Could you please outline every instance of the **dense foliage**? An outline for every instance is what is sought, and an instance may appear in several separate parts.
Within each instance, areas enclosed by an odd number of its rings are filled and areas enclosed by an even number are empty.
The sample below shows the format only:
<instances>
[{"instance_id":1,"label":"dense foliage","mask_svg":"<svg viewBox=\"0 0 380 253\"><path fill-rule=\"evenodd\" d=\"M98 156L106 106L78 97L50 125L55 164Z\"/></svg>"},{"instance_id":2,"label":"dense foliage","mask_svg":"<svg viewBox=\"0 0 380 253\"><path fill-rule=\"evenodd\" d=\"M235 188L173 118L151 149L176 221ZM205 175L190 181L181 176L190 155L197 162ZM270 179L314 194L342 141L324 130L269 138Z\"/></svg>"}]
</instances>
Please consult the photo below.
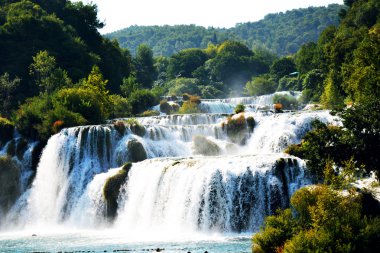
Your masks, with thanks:
<instances>
[{"instance_id":1,"label":"dense foliage","mask_svg":"<svg viewBox=\"0 0 380 253\"><path fill-rule=\"evenodd\" d=\"M17 99L21 101L26 98L38 94L39 89L35 89L34 80L35 76L29 75L29 67L37 53L41 51L47 51L51 57L55 58L54 64L67 71L68 76L75 82L89 73L93 65L98 65L104 75L109 81L109 90L117 92L122 78L130 74L131 62L128 51L121 49L118 44L102 37L97 29L104 26L97 18L97 9L95 5L85 5L81 2L73 3L67 0L54 0L50 1L28 0L19 1L11 0L8 1L1 1L0 10L0 73L8 73L12 80L16 76L22 79L17 89Z\"/></svg>"},{"instance_id":2,"label":"dense foliage","mask_svg":"<svg viewBox=\"0 0 380 253\"><path fill-rule=\"evenodd\" d=\"M191 48L206 48L209 43L216 44L224 42L226 40L235 40L242 41L251 48L255 46L263 46L280 55L285 55L295 53L299 48L303 44L310 41L317 41L319 35L328 25L338 25L338 16L341 6L334 4L327 7L311 7L303 9L293 10L282 13L270 14L266 16L261 20L256 22L240 23L231 29L209 27L208 28L192 25L160 26L133 26L105 35L109 38L116 38L123 48L127 48L134 54L137 50L138 46L143 43L149 44L156 56L170 56L184 49Z\"/></svg>"},{"instance_id":3,"label":"dense foliage","mask_svg":"<svg viewBox=\"0 0 380 253\"><path fill-rule=\"evenodd\" d=\"M363 202L364 196L354 192L349 193L344 195L326 186L319 185L313 187L300 189L291 197L291 209L279 211L277 215L267 217L265 223L263 230L253 236L253 253L274 252L378 252L380 245L379 241L380 237L380 217L368 215L363 208Z\"/></svg>"}]
</instances>

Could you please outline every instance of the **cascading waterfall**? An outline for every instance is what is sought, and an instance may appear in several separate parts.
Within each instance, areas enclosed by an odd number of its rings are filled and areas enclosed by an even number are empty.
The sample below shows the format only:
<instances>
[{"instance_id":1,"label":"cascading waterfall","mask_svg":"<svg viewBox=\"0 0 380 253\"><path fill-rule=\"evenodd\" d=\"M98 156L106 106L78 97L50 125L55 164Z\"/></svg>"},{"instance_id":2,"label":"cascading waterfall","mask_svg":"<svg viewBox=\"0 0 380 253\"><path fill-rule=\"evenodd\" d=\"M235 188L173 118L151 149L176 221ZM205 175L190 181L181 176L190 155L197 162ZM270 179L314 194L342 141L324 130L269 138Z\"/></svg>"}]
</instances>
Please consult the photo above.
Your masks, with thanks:
<instances>
[{"instance_id":1,"label":"cascading waterfall","mask_svg":"<svg viewBox=\"0 0 380 253\"><path fill-rule=\"evenodd\" d=\"M221 99L202 99L200 106L201 111L208 113L218 113L223 114L233 113L234 109L237 104L241 104L245 105L247 111L255 112L259 109L268 109L272 107L273 103L273 97L276 95L285 95L290 96L297 99L301 96L301 92L295 91L282 91L267 95L248 97L244 97Z\"/></svg>"},{"instance_id":2,"label":"cascading waterfall","mask_svg":"<svg viewBox=\"0 0 380 253\"><path fill-rule=\"evenodd\" d=\"M111 226L115 229L162 231L173 233L185 231L242 232L258 229L266 215L271 214L278 208L287 206L292 193L301 186L310 183L305 172L305 165L303 160L282 153L283 149L290 144L299 142L306 132L310 130L312 121L317 119L327 123L334 123L334 118L326 111L276 114L259 112L246 112L244 117L253 116L257 124L252 133L247 129L243 131L246 137L245 146L234 142L222 125L227 116L216 110L210 114L188 115L167 115L139 118L140 130L128 125L124 128L113 124L67 128L50 138L42 154L34 181L30 188L26 190L5 218L3 229L18 224L22 227L32 227L36 225L56 225L60 224L85 228L92 228L100 226ZM109 169L120 167L126 162L135 160L136 154L145 154L147 160L133 163L126 180L121 186L117 202L118 206L116 219L110 224L106 216L107 208L103 194L103 188L108 178L117 174L120 169ZM215 148L217 155L196 153L198 143L196 136L203 136L208 149ZM249 104L260 103L246 98L225 101L208 101L208 103L244 103Z\"/></svg>"}]
</instances>

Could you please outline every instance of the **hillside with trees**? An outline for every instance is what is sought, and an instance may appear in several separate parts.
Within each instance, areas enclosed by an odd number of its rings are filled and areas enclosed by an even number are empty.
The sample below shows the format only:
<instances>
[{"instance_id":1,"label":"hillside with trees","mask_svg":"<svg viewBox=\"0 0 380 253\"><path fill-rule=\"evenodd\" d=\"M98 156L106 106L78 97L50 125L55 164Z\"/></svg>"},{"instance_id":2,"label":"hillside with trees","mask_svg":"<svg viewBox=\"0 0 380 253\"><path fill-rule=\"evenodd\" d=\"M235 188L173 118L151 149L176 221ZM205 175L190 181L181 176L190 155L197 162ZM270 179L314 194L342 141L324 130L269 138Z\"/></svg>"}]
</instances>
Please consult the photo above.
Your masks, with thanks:
<instances>
[{"instance_id":1,"label":"hillside with trees","mask_svg":"<svg viewBox=\"0 0 380 253\"><path fill-rule=\"evenodd\" d=\"M296 52L302 44L312 41L316 42L320 33L327 27L331 25L337 25L339 21L338 14L342 6L336 4L332 4L327 7L311 7L302 9L298 9L279 13L266 15L262 20L256 22L240 23L234 27L229 29L212 27L206 28L194 25L156 26L132 26L106 35L107 38L117 39L122 47L130 50L134 55L138 46L143 43L151 47L155 56L169 56L184 49L191 48L206 48L209 43L217 44L229 40L237 40L242 42L250 48L257 46L266 48L279 55L288 55Z\"/></svg>"}]
</instances>

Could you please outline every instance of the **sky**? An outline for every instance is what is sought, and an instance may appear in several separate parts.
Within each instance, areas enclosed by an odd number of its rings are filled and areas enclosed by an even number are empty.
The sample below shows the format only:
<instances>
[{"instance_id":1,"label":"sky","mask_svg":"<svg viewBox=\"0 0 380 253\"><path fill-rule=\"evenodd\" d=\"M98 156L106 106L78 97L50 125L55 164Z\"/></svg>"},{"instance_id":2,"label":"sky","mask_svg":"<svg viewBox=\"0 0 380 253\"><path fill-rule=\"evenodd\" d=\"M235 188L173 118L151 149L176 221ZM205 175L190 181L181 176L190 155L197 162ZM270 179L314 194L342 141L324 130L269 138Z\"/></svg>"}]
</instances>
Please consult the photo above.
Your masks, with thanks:
<instances>
[{"instance_id":1,"label":"sky","mask_svg":"<svg viewBox=\"0 0 380 253\"><path fill-rule=\"evenodd\" d=\"M103 34L118 30L134 25L161 25L194 24L206 27L222 27L229 28L235 26L236 23L253 22L262 19L266 14L273 13L284 12L291 9L304 8L311 6L326 6L332 3L343 4L343 0L81 0L86 3L93 2L98 6L98 16L101 21L105 22L106 26L99 31Z\"/></svg>"}]
</instances>

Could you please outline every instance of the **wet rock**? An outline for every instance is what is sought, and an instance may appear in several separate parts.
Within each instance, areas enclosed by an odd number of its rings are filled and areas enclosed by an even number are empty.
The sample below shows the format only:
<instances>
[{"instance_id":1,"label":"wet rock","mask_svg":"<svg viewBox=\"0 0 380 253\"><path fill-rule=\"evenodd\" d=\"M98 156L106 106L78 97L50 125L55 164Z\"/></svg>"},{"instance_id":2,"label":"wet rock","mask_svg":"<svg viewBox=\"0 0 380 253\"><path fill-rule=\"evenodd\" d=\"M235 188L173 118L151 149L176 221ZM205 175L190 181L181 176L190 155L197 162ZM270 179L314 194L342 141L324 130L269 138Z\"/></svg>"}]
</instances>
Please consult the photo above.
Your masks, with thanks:
<instances>
[{"instance_id":1,"label":"wet rock","mask_svg":"<svg viewBox=\"0 0 380 253\"><path fill-rule=\"evenodd\" d=\"M103 188L103 196L106 202L106 216L111 219L112 219L116 216L118 205L117 200L119 195L120 189L120 188L124 183L133 164L129 163L125 163L119 172L113 176L108 178Z\"/></svg>"},{"instance_id":2,"label":"wet rock","mask_svg":"<svg viewBox=\"0 0 380 253\"><path fill-rule=\"evenodd\" d=\"M135 139L132 139L128 141L127 145L129 156L129 160L132 162L138 162L147 159L147 154L143 146L139 141Z\"/></svg>"},{"instance_id":3,"label":"wet rock","mask_svg":"<svg viewBox=\"0 0 380 253\"><path fill-rule=\"evenodd\" d=\"M221 150L218 145L214 142L208 139L204 136L199 136L199 135L193 137L193 146L194 152L195 154L199 154L207 156L215 156L220 155L221 151Z\"/></svg>"},{"instance_id":4,"label":"wet rock","mask_svg":"<svg viewBox=\"0 0 380 253\"><path fill-rule=\"evenodd\" d=\"M20 195L20 168L16 162L9 156L2 156L0 159L0 211L5 214L13 205L17 199Z\"/></svg>"}]
</instances>

